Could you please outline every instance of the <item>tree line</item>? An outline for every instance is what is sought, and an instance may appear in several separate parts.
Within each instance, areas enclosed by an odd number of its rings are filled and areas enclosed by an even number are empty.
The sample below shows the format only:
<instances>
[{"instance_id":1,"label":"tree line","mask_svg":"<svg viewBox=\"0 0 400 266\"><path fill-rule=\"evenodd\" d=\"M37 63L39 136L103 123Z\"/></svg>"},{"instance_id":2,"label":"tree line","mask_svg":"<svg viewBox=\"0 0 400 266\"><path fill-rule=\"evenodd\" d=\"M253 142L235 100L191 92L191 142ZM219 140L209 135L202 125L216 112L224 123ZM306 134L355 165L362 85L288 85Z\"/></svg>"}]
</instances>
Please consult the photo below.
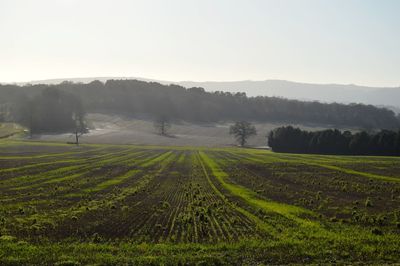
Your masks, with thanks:
<instances>
[{"instance_id":1,"label":"tree line","mask_svg":"<svg viewBox=\"0 0 400 266\"><path fill-rule=\"evenodd\" d=\"M397 129L400 125L400 121L393 111L369 105L359 104L347 104L311 102L285 99L284 98L260 96L256 97L247 97L245 93L232 93L219 91L213 92L206 92L202 87L186 88L176 85L164 85L159 83L134 80L109 80L105 82L96 81L86 84L66 82L56 85L0 85L0 118L11 120L16 119L19 106L24 105L27 99L35 98L47 89L52 88L64 93L70 94L81 100L83 108L88 112L96 112L118 114L151 118L164 117L169 121L178 120L197 123L239 121L296 123L329 125L335 127L353 127L367 129ZM39 127L37 130L63 130L73 124L69 118L60 125Z\"/></svg>"},{"instance_id":2,"label":"tree line","mask_svg":"<svg viewBox=\"0 0 400 266\"><path fill-rule=\"evenodd\" d=\"M75 138L76 144L79 144L79 137L83 134L87 132L87 128L85 120L86 112L80 99L74 95L54 88L49 87L43 90L38 94L32 97L21 97L15 106L14 115L15 121L23 125L29 129L30 134L47 133L59 133L70 132L75 134Z\"/></svg>"},{"instance_id":3,"label":"tree line","mask_svg":"<svg viewBox=\"0 0 400 266\"><path fill-rule=\"evenodd\" d=\"M369 133L365 131L354 133L347 131L340 131L336 129L330 129L312 132L303 130L289 126L276 128L268 134L268 144L273 151L280 152L305 153L324 154L357 155L371 155L400 156L400 131L381 130L375 133Z\"/></svg>"}]
</instances>

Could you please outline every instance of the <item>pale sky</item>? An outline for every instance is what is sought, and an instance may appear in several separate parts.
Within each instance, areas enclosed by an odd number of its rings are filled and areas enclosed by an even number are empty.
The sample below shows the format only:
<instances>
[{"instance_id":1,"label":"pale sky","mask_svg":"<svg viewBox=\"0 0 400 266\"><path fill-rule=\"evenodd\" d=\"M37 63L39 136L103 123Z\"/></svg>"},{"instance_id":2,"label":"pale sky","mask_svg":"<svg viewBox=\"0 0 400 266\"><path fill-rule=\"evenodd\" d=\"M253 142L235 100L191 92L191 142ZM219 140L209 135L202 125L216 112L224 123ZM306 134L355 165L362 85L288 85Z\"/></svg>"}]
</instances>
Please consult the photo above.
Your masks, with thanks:
<instances>
[{"instance_id":1,"label":"pale sky","mask_svg":"<svg viewBox=\"0 0 400 266\"><path fill-rule=\"evenodd\" d=\"M394 0L186 0L126 0L0 0L0 82L11 82L58 78L115 76L130 76L175 81L187 80L200 81L212 80L219 81L281 79L304 82L356 84L374 86L400 86L400 1Z\"/></svg>"}]
</instances>

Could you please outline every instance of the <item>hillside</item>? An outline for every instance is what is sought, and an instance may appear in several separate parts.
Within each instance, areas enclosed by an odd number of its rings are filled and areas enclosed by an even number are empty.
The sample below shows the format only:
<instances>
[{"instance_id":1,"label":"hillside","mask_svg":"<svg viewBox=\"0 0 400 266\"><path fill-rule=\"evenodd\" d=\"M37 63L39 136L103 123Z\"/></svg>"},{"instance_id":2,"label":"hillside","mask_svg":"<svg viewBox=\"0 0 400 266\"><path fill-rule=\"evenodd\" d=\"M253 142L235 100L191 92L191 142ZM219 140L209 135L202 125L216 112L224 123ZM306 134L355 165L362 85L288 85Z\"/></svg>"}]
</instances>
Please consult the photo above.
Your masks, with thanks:
<instances>
[{"instance_id":1,"label":"hillside","mask_svg":"<svg viewBox=\"0 0 400 266\"><path fill-rule=\"evenodd\" d=\"M257 81L253 80L239 81L165 81L161 80L136 77L89 77L87 78L66 78L43 80L16 83L20 85L31 84L58 84L65 81L69 81L77 83L89 83L95 80L99 80L103 82L112 79L135 79L150 82L156 82L167 85L172 84L176 84L187 88L196 87L202 87L207 91L224 91L233 93L240 92L245 92L249 96L271 96L282 97L290 99L304 100L313 101L313 100L330 103L332 102L345 103L356 103L371 104L379 106L385 106L399 113L400 109L400 87L373 87L350 84L321 84L305 83L282 80L267 80Z\"/></svg>"},{"instance_id":2,"label":"hillside","mask_svg":"<svg viewBox=\"0 0 400 266\"><path fill-rule=\"evenodd\" d=\"M281 80L267 80L263 81L244 81L222 82L193 82L187 81L177 83L183 86L188 87L200 86L210 91L220 90L233 92L246 91L249 96L277 96L291 99L306 100L315 100L323 102L356 103L360 103L386 106L391 107L398 111L400 107L400 87L370 87L351 84L319 84L303 83Z\"/></svg>"},{"instance_id":3,"label":"hillside","mask_svg":"<svg viewBox=\"0 0 400 266\"><path fill-rule=\"evenodd\" d=\"M109 80L104 83L99 81L94 81L87 84L66 82L56 85L46 85L42 84L21 86L13 85L0 85L0 113L3 109L9 114L7 120L18 119L18 112L27 107L32 100L32 109L41 106L36 113L51 114L58 112L55 102L63 100L56 97L70 98L69 94L82 101L84 108L89 112L97 112L142 117L153 119L163 116L172 121L195 123L217 123L244 120L263 123L281 123L323 125L328 127L347 127L369 129L398 129L400 122L393 111L371 105L353 104L324 103L313 101L292 100L283 98L266 96L250 97L243 93L232 93L223 91L207 92L201 87L186 88L178 85L166 85L155 82L148 82L136 80ZM26 115L30 116L32 112L25 110ZM50 106L55 110L43 110ZM64 91L52 93L52 90ZM46 106L40 103L47 102Z\"/></svg>"}]
</instances>

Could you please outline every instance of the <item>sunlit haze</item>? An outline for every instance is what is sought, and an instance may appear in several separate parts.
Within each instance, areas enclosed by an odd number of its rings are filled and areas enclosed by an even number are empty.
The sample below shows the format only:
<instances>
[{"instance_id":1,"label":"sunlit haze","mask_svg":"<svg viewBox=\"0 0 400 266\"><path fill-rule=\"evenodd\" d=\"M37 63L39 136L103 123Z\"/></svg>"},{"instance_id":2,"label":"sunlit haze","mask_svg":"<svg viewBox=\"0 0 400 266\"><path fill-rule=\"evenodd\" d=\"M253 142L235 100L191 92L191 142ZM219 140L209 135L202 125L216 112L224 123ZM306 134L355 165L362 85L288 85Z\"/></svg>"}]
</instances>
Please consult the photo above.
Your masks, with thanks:
<instances>
[{"instance_id":1,"label":"sunlit haze","mask_svg":"<svg viewBox=\"0 0 400 266\"><path fill-rule=\"evenodd\" d=\"M0 0L0 82L14 82L58 78L114 76L140 77L174 81L187 80L201 81L286 79L303 82L357 84L372 86L400 86L400 33L400 1L375 1L361 0L315 1L311 0L275 1L190 0L114 1L40 0L36 1Z\"/></svg>"}]
</instances>

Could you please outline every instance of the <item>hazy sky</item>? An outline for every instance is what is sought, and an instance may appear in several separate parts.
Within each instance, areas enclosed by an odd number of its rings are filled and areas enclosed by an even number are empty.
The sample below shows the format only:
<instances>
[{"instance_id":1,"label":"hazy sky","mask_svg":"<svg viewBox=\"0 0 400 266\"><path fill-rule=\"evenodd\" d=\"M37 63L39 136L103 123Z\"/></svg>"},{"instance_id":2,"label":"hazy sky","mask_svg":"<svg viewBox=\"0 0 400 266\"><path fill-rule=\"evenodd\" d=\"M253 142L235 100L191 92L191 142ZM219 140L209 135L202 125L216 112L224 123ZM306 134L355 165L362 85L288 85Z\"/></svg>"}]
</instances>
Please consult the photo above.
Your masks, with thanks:
<instances>
[{"instance_id":1,"label":"hazy sky","mask_svg":"<svg viewBox=\"0 0 400 266\"><path fill-rule=\"evenodd\" d=\"M111 0L107 1L93 0L0 0L0 81L4 82L73 77L116 76L133 76L176 81L183 80L251 80L282 79L318 83L352 83L375 86L400 86L400 1L391 0L274 0L153 0L133 1Z\"/></svg>"}]
</instances>

